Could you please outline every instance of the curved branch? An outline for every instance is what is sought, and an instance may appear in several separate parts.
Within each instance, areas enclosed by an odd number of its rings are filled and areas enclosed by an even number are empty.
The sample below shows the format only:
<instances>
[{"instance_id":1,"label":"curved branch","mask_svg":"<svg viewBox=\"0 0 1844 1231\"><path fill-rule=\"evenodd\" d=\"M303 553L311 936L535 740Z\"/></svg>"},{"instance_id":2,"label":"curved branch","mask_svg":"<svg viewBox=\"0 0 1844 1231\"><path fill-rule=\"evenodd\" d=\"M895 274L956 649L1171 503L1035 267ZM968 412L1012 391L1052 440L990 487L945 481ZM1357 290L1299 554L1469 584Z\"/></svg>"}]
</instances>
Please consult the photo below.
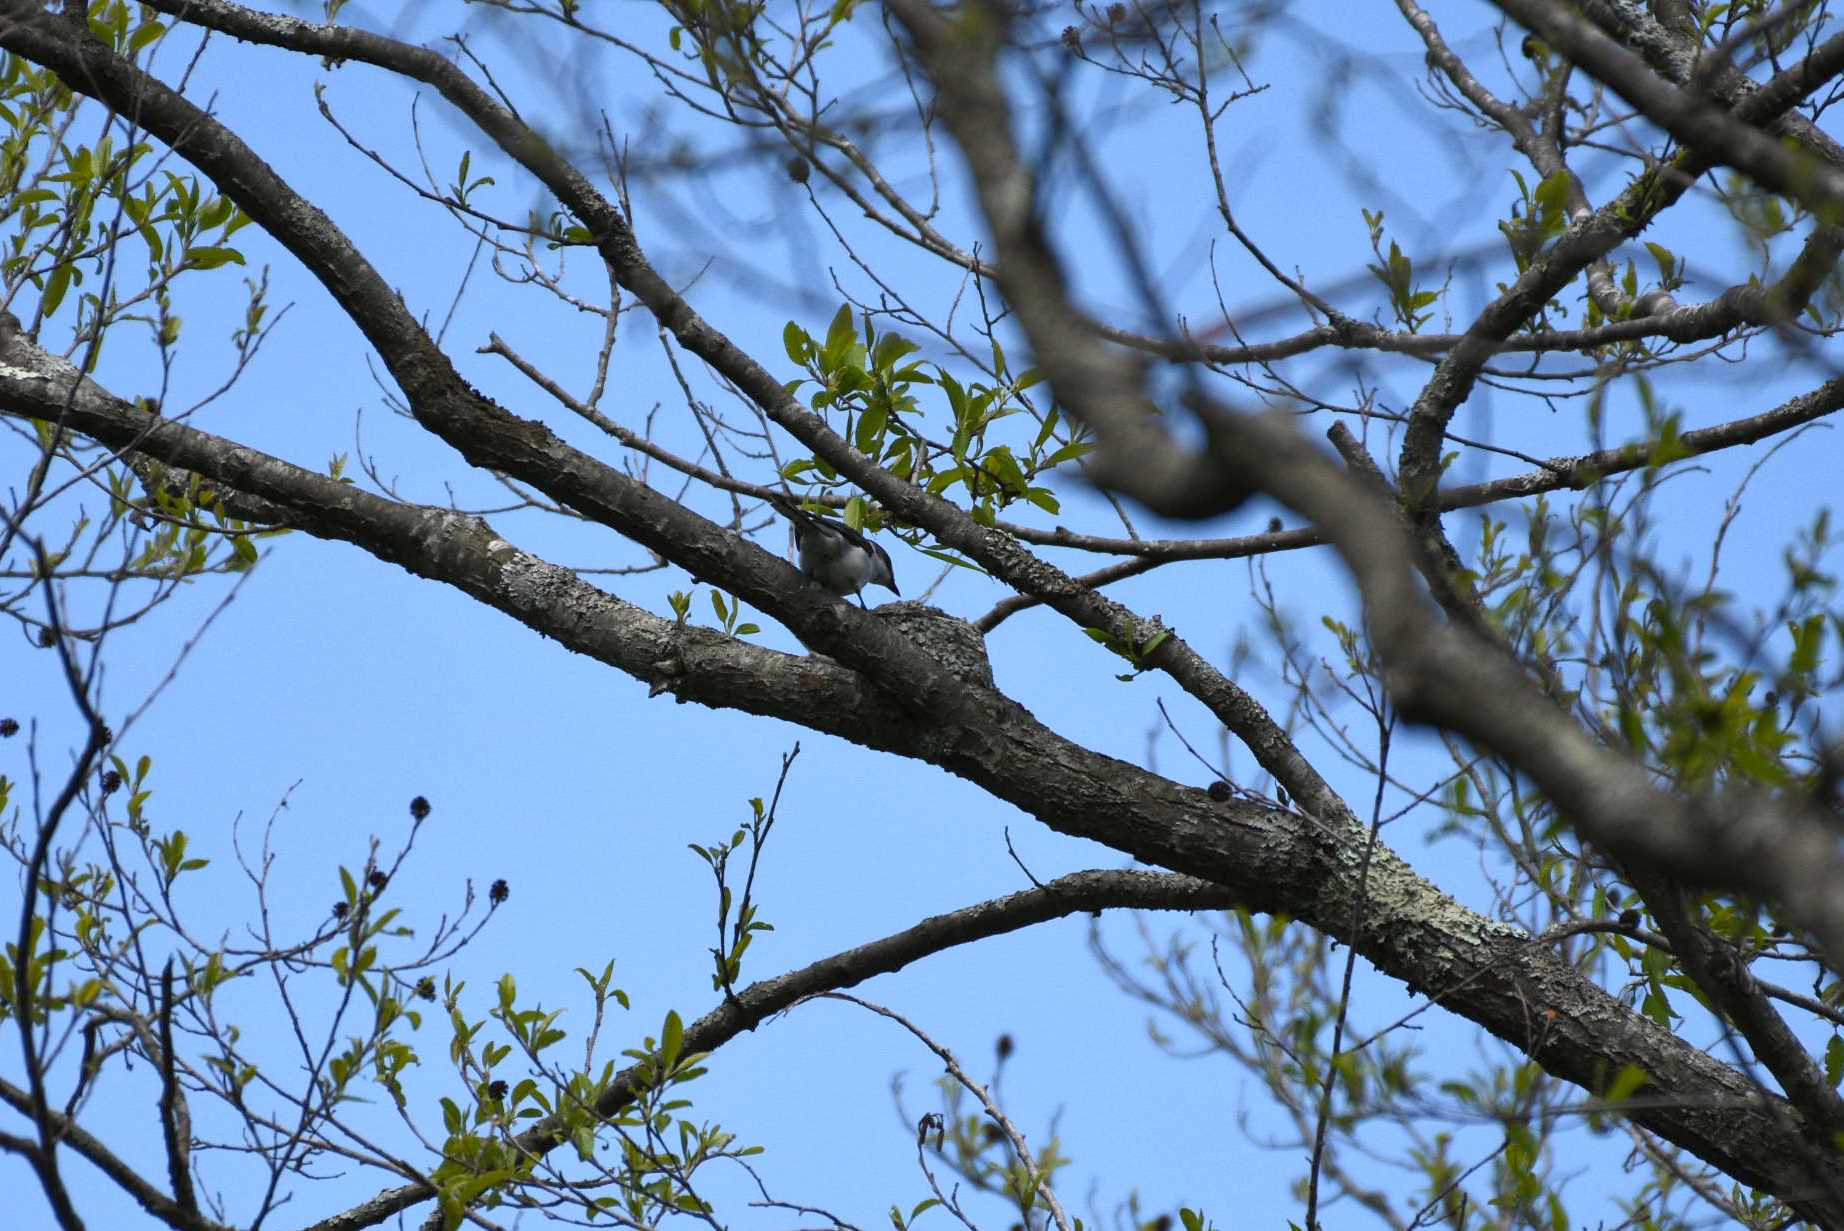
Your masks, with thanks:
<instances>
[{"instance_id":1,"label":"curved branch","mask_svg":"<svg viewBox=\"0 0 1844 1231\"><path fill-rule=\"evenodd\" d=\"M910 928L823 959L797 971L756 983L729 997L683 1030L682 1056L709 1053L804 1000L853 987L876 975L894 972L918 960L949 949L1077 913L1107 909L1174 910L1225 909L1238 903L1229 890L1189 877L1138 871L1088 871L1065 876L1037 887L924 920ZM414 1183L389 1190L348 1211L309 1226L305 1231L360 1231L434 1197L429 1187ZM652 1065L635 1064L618 1073L593 1105L597 1116L615 1116L646 1090ZM547 1118L521 1133L514 1142L524 1153L540 1157L563 1143L559 1121Z\"/></svg>"}]
</instances>

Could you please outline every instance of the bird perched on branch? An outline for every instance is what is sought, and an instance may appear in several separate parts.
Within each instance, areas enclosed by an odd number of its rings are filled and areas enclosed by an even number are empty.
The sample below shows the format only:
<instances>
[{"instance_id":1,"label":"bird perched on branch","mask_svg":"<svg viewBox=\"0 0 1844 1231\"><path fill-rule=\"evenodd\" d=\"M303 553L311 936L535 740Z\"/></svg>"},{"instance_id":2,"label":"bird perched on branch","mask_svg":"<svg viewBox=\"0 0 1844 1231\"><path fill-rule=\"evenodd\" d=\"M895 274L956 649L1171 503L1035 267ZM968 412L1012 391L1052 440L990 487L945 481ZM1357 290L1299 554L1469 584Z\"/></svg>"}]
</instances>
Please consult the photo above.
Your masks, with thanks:
<instances>
[{"instance_id":1,"label":"bird perched on branch","mask_svg":"<svg viewBox=\"0 0 1844 1231\"><path fill-rule=\"evenodd\" d=\"M801 509L790 500L774 496L774 505L791 523L802 573L838 597L859 596L860 605L865 606L860 592L868 584L880 585L899 595L890 559L884 548L862 532L842 522L813 515Z\"/></svg>"}]
</instances>

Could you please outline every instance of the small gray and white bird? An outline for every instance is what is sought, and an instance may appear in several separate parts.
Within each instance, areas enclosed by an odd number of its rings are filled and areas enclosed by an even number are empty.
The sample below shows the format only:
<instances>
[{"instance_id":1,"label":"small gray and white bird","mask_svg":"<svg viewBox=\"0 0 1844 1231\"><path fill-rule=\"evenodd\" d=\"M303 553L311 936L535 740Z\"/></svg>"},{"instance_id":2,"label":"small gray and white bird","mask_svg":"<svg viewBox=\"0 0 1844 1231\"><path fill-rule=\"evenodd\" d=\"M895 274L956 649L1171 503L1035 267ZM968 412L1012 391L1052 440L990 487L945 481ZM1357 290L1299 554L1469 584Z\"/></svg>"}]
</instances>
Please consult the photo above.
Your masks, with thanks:
<instances>
[{"instance_id":1,"label":"small gray and white bird","mask_svg":"<svg viewBox=\"0 0 1844 1231\"><path fill-rule=\"evenodd\" d=\"M773 502L792 526L801 572L830 592L841 597L857 595L863 607L862 590L868 584L882 585L900 596L894 577L890 558L884 548L862 532L842 522L809 514L789 500L775 498Z\"/></svg>"}]
</instances>

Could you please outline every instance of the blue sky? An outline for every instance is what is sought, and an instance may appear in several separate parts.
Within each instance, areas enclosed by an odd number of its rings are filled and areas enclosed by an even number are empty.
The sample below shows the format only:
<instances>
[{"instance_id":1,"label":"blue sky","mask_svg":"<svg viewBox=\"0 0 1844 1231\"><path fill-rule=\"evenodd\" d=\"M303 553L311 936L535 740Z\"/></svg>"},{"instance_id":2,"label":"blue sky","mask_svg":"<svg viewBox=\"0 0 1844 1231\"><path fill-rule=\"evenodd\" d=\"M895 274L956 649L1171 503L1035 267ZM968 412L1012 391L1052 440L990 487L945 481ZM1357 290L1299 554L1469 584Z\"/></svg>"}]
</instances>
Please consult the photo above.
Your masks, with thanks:
<instances>
[{"instance_id":1,"label":"blue sky","mask_svg":"<svg viewBox=\"0 0 1844 1231\"><path fill-rule=\"evenodd\" d=\"M586 1024L578 968L610 959L635 1008L613 1027L611 1055L656 1030L668 1008L691 1018L715 1005L707 980L713 901L708 875L685 845L722 837L773 789L782 754L801 744L759 885L763 914L777 930L754 947L747 975L762 978L1024 884L1003 835L1038 876L1123 864L1117 853L1051 834L1005 804L937 771L774 722L676 704L465 599L343 545L285 537L216 617L126 747L154 758L154 815L215 861L192 891L204 934L240 928L252 899L230 856L233 826L249 841L273 815L285 911L311 922L338 896L336 866L361 866L373 834L389 849L408 833L411 796L435 805L393 899L426 922L503 877L512 895L479 939L449 966L484 1013L495 978L515 970L524 996ZM1111 990L1085 950L1085 918L937 956L858 990L913 1017L983 1077L1002 1030L1019 1045L1004 1078L1008 1109L1036 1141L1053 1121L1075 1165L1061 1189L1071 1209L1109 1208L1137 1189L1150 1211L1200 1205L1225 1226L1278 1226L1301 1211L1288 1192L1304 1160L1251 1147L1237 1121L1264 1125L1258 1090L1224 1062L1167 1060L1147 1041L1146 1012ZM1419 256L1487 244L1495 265L1453 275L1456 322L1505 274L1494 224L1513 195L1504 148L1412 96L1423 53L1394 13L1327 0L1293 5L1248 61L1270 91L1238 105L1224 129L1237 217L1281 265L1327 285L1360 273L1370 257L1360 207L1386 208L1390 235ZM927 1106L936 1064L886 1023L839 1004L808 1005L725 1048L695 1092L698 1112L769 1148L758 1167L777 1197L826 1207L865 1227L926 1195L888 1086L904 1072L911 1107ZM207 388L222 377L221 338L241 311L235 279L272 264L274 302L293 305L243 381L194 423L310 466L361 445L407 500L488 505L499 490L385 407L363 342L291 260L250 229L241 235L251 265L195 280L180 387ZM313 81L358 139L410 167L408 92L362 65L337 68L220 40L204 59L198 88L280 172L342 224L420 314L445 315L471 245L434 207L415 201L330 130L314 109ZM683 203L740 252L710 249L648 190L637 193L638 233L676 279L698 278L692 301L741 345L778 363L789 307L730 275L746 256L830 305L801 319L818 332L838 299L825 277L867 288L785 182L735 172ZM1194 745L1216 748L1214 726L1163 677L1116 682L1119 662L1058 616L1031 611L1000 626L988 643L999 686L1071 738L1198 785L1208 777L1159 726L1162 699ZM1212 225L1191 121L1113 82L1078 97L1098 117L1119 97L1136 104L1129 121L1091 132L1108 166L1132 160L1121 189L1175 308L1208 321L1215 302L1199 236L1211 236L1230 303L1273 303L1278 294ZM620 457L493 357L473 354L491 329L578 392L587 385L596 324L478 273L447 330L451 355L481 388L607 458ZM569 62L501 52L498 79L569 148L585 151L584 114L605 108L617 130L642 132L655 87L630 59ZM1124 583L1114 596L1175 628L1218 662L1260 627L1245 563L1212 561ZM1831 447L1822 435L1751 492L1729 559L1736 588L1773 584L1776 548L1808 509ZM210 579L108 643L105 707L118 715L143 698L229 587ZM667 445L695 451L683 407L642 314L624 317L611 412L634 424L657 402ZM49 657L13 637L0 652L0 710L38 721L40 759L54 778L74 727ZM1540 454L1584 450L1581 410L1482 395L1465 428ZM583 568L634 563L639 553L605 530L524 515L491 519L521 545ZM425 92L417 108L432 168L446 178L465 148L500 181L485 200L517 217L532 193ZM1273 583L1303 628L1351 606L1345 579L1323 552L1270 560ZM1084 291L1100 302L1133 302L1096 232L1093 209L1074 190L1058 222ZM1751 366L1738 384L1678 385L1691 426L1766 407L1809 380L1790 369L1780 389ZM1387 834L1401 852L1471 906L1487 902L1472 853L1416 837L1429 816ZM958 291L951 273L888 243L872 259L937 307ZM1670 506L1685 557L1700 553L1729 487L1715 483ZM370 1194L372 1177L347 1176L305 1189L280 1222L296 1226ZM1694 275L1735 269L1705 211L1668 242L1692 246ZM98 1113L154 1150L152 1106L129 1084ZM146 347L125 344L108 354L104 381L124 396L149 389ZM670 571L605 584L657 612L688 579ZM1253 533L1277 510L1263 504L1201 528L1139 524L1148 535ZM970 618L1001 596L958 571L932 600ZM1359 1019L1380 1025L1407 1003L1392 984L1360 979ZM1314 392L1343 399L1352 383L1346 355L1309 362ZM1106 532L1099 499L1066 481L1062 521ZM1427 1047L1472 1058L1473 1031L1425 1019ZM1364 54L1349 78L1328 71L1321 26ZM1383 403L1404 409L1419 370L1400 365L1382 377ZM650 9L619 10L631 38L663 45ZM897 554L906 595L935 577L926 557ZM968 202L953 166L944 213L965 236ZM447 1040L440 1021L425 1026L419 1050L439 1072ZM1571 1208L1583 1222L1611 1214L1589 1182ZM24 739L0 747L0 773L24 779ZM1618 170L1584 165L1596 201L1618 189ZM1263 338L1302 327L1296 312L1256 327ZM570 285L594 294L594 271L576 255ZM1458 478L1524 469L1464 460ZM787 1216L736 1214L738 1225L789 1226ZM1453 19L1480 30L1490 11L1472 4ZM1337 105L1336 142L1327 139L1320 100ZM4 1159L0 1184L27 1183L19 1163ZM1368 799L1367 779L1348 773L1333 780ZM1353 190L1355 167L1383 183ZM1258 664L1244 683L1272 689Z\"/></svg>"}]
</instances>

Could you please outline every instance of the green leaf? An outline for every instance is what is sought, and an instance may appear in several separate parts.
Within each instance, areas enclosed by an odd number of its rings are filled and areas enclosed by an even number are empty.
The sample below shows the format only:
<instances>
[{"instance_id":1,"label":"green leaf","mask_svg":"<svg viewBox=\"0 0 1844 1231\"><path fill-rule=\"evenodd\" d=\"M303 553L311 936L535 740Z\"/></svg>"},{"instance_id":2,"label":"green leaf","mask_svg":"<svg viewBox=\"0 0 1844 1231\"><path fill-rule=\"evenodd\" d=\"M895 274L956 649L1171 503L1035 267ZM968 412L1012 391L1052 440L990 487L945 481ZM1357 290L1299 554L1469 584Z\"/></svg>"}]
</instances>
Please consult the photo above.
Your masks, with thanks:
<instances>
[{"instance_id":1,"label":"green leaf","mask_svg":"<svg viewBox=\"0 0 1844 1231\"><path fill-rule=\"evenodd\" d=\"M785 350L791 360L798 364L807 364L813 348L812 338L796 322L790 321L784 326L783 337Z\"/></svg>"},{"instance_id":2,"label":"green leaf","mask_svg":"<svg viewBox=\"0 0 1844 1231\"><path fill-rule=\"evenodd\" d=\"M1044 417L1039 430L1033 442L1032 449L1033 455L1039 450L1051 439L1059 421L1059 414L1057 408L1053 405Z\"/></svg>"},{"instance_id":3,"label":"green leaf","mask_svg":"<svg viewBox=\"0 0 1844 1231\"><path fill-rule=\"evenodd\" d=\"M822 370L829 371L842 363L856 339L856 335L850 305L842 305L830 324L822 358Z\"/></svg>"},{"instance_id":4,"label":"green leaf","mask_svg":"<svg viewBox=\"0 0 1844 1231\"><path fill-rule=\"evenodd\" d=\"M1030 487L1023 493L1026 500L1049 513L1054 514L1060 512L1060 504L1054 495L1047 489L1040 487Z\"/></svg>"},{"instance_id":5,"label":"green leaf","mask_svg":"<svg viewBox=\"0 0 1844 1231\"><path fill-rule=\"evenodd\" d=\"M47 318L55 314L77 273L73 265L66 263L57 266L48 278L41 300L41 312Z\"/></svg>"},{"instance_id":6,"label":"green leaf","mask_svg":"<svg viewBox=\"0 0 1844 1231\"><path fill-rule=\"evenodd\" d=\"M1647 1073L1637 1065L1628 1064L1622 1067L1606 1091L1603 1097L1607 1103L1616 1104L1623 1102L1629 1098L1647 1082Z\"/></svg>"},{"instance_id":7,"label":"green leaf","mask_svg":"<svg viewBox=\"0 0 1844 1231\"><path fill-rule=\"evenodd\" d=\"M1570 174L1564 169L1545 178L1535 191L1534 196L1540 210L1539 218L1545 235L1554 235L1564 228L1566 221L1566 204L1571 182Z\"/></svg>"},{"instance_id":8,"label":"green leaf","mask_svg":"<svg viewBox=\"0 0 1844 1231\"><path fill-rule=\"evenodd\" d=\"M1661 989L1654 985L1642 999L1641 1012L1662 1028L1669 1029L1674 1015Z\"/></svg>"},{"instance_id":9,"label":"green leaf","mask_svg":"<svg viewBox=\"0 0 1844 1231\"><path fill-rule=\"evenodd\" d=\"M668 1072L673 1068L679 1057L683 1041L683 1024L676 1011L668 1011L662 1031L661 1052L663 1066Z\"/></svg>"},{"instance_id":10,"label":"green leaf","mask_svg":"<svg viewBox=\"0 0 1844 1231\"><path fill-rule=\"evenodd\" d=\"M887 370L903 357L918 350L918 344L898 334L885 334L877 343L873 351L872 366L878 370Z\"/></svg>"},{"instance_id":11,"label":"green leaf","mask_svg":"<svg viewBox=\"0 0 1844 1231\"><path fill-rule=\"evenodd\" d=\"M1670 282L1676 278L1677 258L1670 250L1656 243L1647 241L1645 245L1657 264L1661 281Z\"/></svg>"},{"instance_id":12,"label":"green leaf","mask_svg":"<svg viewBox=\"0 0 1844 1231\"><path fill-rule=\"evenodd\" d=\"M1040 466L1040 471L1050 469L1064 462L1082 457L1093 451L1095 447L1093 443L1077 441L1064 445L1049 456Z\"/></svg>"},{"instance_id":13,"label":"green leaf","mask_svg":"<svg viewBox=\"0 0 1844 1231\"><path fill-rule=\"evenodd\" d=\"M856 426L855 443L859 451L874 457L880 452L880 444L888 423L889 413L887 404L879 400L870 405L861 416Z\"/></svg>"},{"instance_id":14,"label":"green leaf","mask_svg":"<svg viewBox=\"0 0 1844 1231\"><path fill-rule=\"evenodd\" d=\"M942 562L958 567L965 568L985 576L985 570L980 566L946 551L930 548L921 548L921 553Z\"/></svg>"},{"instance_id":15,"label":"green leaf","mask_svg":"<svg viewBox=\"0 0 1844 1231\"><path fill-rule=\"evenodd\" d=\"M1009 447L1001 445L989 451L981 461L982 466L1011 493L1021 493L1026 484L1023 473Z\"/></svg>"},{"instance_id":16,"label":"green leaf","mask_svg":"<svg viewBox=\"0 0 1844 1231\"><path fill-rule=\"evenodd\" d=\"M197 269L208 270L230 263L241 265L246 264L243 255L235 249L220 247L203 246L188 249L185 254L184 261Z\"/></svg>"},{"instance_id":17,"label":"green leaf","mask_svg":"<svg viewBox=\"0 0 1844 1231\"><path fill-rule=\"evenodd\" d=\"M231 201L224 197L216 197L210 201L197 217L197 225L202 230L214 229L226 223L231 217L234 207Z\"/></svg>"},{"instance_id":18,"label":"green leaf","mask_svg":"<svg viewBox=\"0 0 1844 1231\"><path fill-rule=\"evenodd\" d=\"M961 467L953 467L936 473L928 482L927 489L932 495L939 495L964 478L966 471Z\"/></svg>"},{"instance_id":19,"label":"green leaf","mask_svg":"<svg viewBox=\"0 0 1844 1231\"><path fill-rule=\"evenodd\" d=\"M948 399L950 409L958 425L966 416L967 400L964 388L955 378L944 369L939 369L938 374L938 381ZM957 444L956 459L961 461L965 447L964 441Z\"/></svg>"},{"instance_id":20,"label":"green leaf","mask_svg":"<svg viewBox=\"0 0 1844 1231\"><path fill-rule=\"evenodd\" d=\"M166 28L159 23L150 21L140 26L130 38L127 49L130 56L135 55L166 33Z\"/></svg>"}]
</instances>

